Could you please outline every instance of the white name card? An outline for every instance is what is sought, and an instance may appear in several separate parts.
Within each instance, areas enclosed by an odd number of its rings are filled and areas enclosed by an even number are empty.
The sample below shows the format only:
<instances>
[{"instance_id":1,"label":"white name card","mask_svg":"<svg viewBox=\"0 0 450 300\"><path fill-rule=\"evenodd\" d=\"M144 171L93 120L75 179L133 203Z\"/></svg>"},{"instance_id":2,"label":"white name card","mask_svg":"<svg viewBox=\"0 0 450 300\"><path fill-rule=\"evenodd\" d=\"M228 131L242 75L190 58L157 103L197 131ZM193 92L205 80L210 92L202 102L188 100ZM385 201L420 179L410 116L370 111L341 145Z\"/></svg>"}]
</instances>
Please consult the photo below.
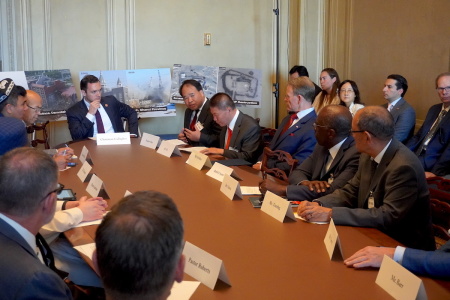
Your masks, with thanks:
<instances>
[{"instance_id":1,"label":"white name card","mask_svg":"<svg viewBox=\"0 0 450 300\"><path fill-rule=\"evenodd\" d=\"M99 177L94 174L93 174L86 190L92 197L102 197L105 199L109 199L109 197L107 193L106 192L103 182Z\"/></svg>"},{"instance_id":2,"label":"white name card","mask_svg":"<svg viewBox=\"0 0 450 300\"><path fill-rule=\"evenodd\" d=\"M226 283L231 286L230 280L227 275L223 261L205 251L190 243L186 241L183 251L186 260L185 269L185 273L200 281L201 282L211 289L214 289L218 279Z\"/></svg>"},{"instance_id":3,"label":"white name card","mask_svg":"<svg viewBox=\"0 0 450 300\"><path fill-rule=\"evenodd\" d=\"M131 191L126 190L125 195L124 193L124 197L126 197L133 194L134 193L129 192Z\"/></svg>"},{"instance_id":4,"label":"white name card","mask_svg":"<svg viewBox=\"0 0 450 300\"><path fill-rule=\"evenodd\" d=\"M97 145L114 145L127 144L131 144L130 137L130 133L128 132L122 132L118 133L103 133L97 134Z\"/></svg>"},{"instance_id":5,"label":"white name card","mask_svg":"<svg viewBox=\"0 0 450 300\"><path fill-rule=\"evenodd\" d=\"M212 164L208 156L202 153L201 153L194 151L193 153L192 151L187 161L185 162L188 164L199 170L201 170L204 166L210 168L212 167Z\"/></svg>"},{"instance_id":6,"label":"white name card","mask_svg":"<svg viewBox=\"0 0 450 300\"><path fill-rule=\"evenodd\" d=\"M160 146L156 152L170 158L172 155L181 156L181 153L177 145L168 141L165 140L161 142Z\"/></svg>"},{"instance_id":7,"label":"white name card","mask_svg":"<svg viewBox=\"0 0 450 300\"><path fill-rule=\"evenodd\" d=\"M221 182L222 182L225 174L232 176L237 179L241 179L232 168L226 166L217 162L212 166L212 168L205 174L207 175Z\"/></svg>"},{"instance_id":8,"label":"white name card","mask_svg":"<svg viewBox=\"0 0 450 300\"><path fill-rule=\"evenodd\" d=\"M92 175L90 172L92 170L92 166L86 161L85 161L80 169L77 174L78 178L82 181L80 182L85 182L89 180Z\"/></svg>"},{"instance_id":9,"label":"white name card","mask_svg":"<svg viewBox=\"0 0 450 300\"><path fill-rule=\"evenodd\" d=\"M160 138L160 137L150 134L146 133L143 133L140 145L146 147L153 149L155 149L160 146L161 141Z\"/></svg>"},{"instance_id":10,"label":"white name card","mask_svg":"<svg viewBox=\"0 0 450 300\"><path fill-rule=\"evenodd\" d=\"M83 162L87 161L89 153L88 148L87 150L86 146L85 147L84 145L81 153L79 159L82 162L80 163L85 163Z\"/></svg>"},{"instance_id":11,"label":"white name card","mask_svg":"<svg viewBox=\"0 0 450 300\"><path fill-rule=\"evenodd\" d=\"M264 212L281 222L284 222L285 217L287 217L295 221L297 221L292 210L291 203L288 201L280 197L269 191L267 191L265 195L261 209Z\"/></svg>"},{"instance_id":12,"label":"white name card","mask_svg":"<svg viewBox=\"0 0 450 300\"><path fill-rule=\"evenodd\" d=\"M238 199L242 199L242 194L240 186L238 181L233 178L229 175L225 174L221 185L220 190L223 193L231 200L233 200L235 195Z\"/></svg>"},{"instance_id":13,"label":"white name card","mask_svg":"<svg viewBox=\"0 0 450 300\"><path fill-rule=\"evenodd\" d=\"M342 250L340 240L337 231L336 227L332 219L331 218L330 222L324 241L326 248L330 258L330 260L333 260L333 258L338 260L342 260L343 258Z\"/></svg>"},{"instance_id":14,"label":"white name card","mask_svg":"<svg viewBox=\"0 0 450 300\"><path fill-rule=\"evenodd\" d=\"M426 291L425 291L422 280L389 257L385 255L376 279L376 283L388 293L396 299L427 299Z\"/></svg>"}]
</instances>

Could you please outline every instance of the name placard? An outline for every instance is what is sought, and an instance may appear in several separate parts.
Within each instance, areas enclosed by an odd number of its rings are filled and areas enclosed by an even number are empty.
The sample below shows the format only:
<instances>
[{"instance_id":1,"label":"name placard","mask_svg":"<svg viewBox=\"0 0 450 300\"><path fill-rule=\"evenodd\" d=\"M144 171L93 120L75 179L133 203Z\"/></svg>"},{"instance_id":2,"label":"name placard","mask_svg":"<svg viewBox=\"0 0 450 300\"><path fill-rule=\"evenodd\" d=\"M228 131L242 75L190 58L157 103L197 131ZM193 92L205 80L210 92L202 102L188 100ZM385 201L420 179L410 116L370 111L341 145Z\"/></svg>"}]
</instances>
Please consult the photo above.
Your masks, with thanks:
<instances>
[{"instance_id":1,"label":"name placard","mask_svg":"<svg viewBox=\"0 0 450 300\"><path fill-rule=\"evenodd\" d=\"M331 260L335 259L336 260L342 260L343 258L342 250L340 240L337 231L336 227L332 219L331 218L330 223L327 232L325 236L324 241L327 251Z\"/></svg>"},{"instance_id":2,"label":"name placard","mask_svg":"<svg viewBox=\"0 0 450 300\"><path fill-rule=\"evenodd\" d=\"M218 279L226 283L231 286L230 280L227 275L223 261L205 251L194 245L186 241L184 246L183 253L186 259L185 268L185 273L200 281L201 282L211 289L214 289Z\"/></svg>"},{"instance_id":3,"label":"name placard","mask_svg":"<svg viewBox=\"0 0 450 300\"><path fill-rule=\"evenodd\" d=\"M291 203L288 201L280 197L269 191L267 191L265 195L261 209L264 212L281 222L284 222L285 216L295 221L296 219L292 210Z\"/></svg>"},{"instance_id":4,"label":"name placard","mask_svg":"<svg viewBox=\"0 0 450 300\"><path fill-rule=\"evenodd\" d=\"M208 156L202 153L201 153L194 151L193 153L192 151L187 161L185 162L188 164L199 170L200 170L204 167L206 167L211 168L212 166L211 162Z\"/></svg>"},{"instance_id":5,"label":"name placard","mask_svg":"<svg viewBox=\"0 0 450 300\"><path fill-rule=\"evenodd\" d=\"M164 140L165 141L162 141L157 151L157 153L158 153L170 158L173 155L177 156L181 156L181 153L177 145L168 141Z\"/></svg>"},{"instance_id":6,"label":"name placard","mask_svg":"<svg viewBox=\"0 0 450 300\"><path fill-rule=\"evenodd\" d=\"M89 182L88 186L86 190L92 197L101 197L104 199L109 199L109 198L102 180L97 176L93 173L91 179Z\"/></svg>"},{"instance_id":7,"label":"name placard","mask_svg":"<svg viewBox=\"0 0 450 300\"><path fill-rule=\"evenodd\" d=\"M140 145L146 147L153 149L155 149L160 146L161 141L160 137L147 133L143 133L141 140Z\"/></svg>"},{"instance_id":8,"label":"name placard","mask_svg":"<svg viewBox=\"0 0 450 300\"><path fill-rule=\"evenodd\" d=\"M396 299L427 299L426 291L425 291L422 280L389 257L385 255L376 279L376 283L388 293Z\"/></svg>"},{"instance_id":9,"label":"name placard","mask_svg":"<svg viewBox=\"0 0 450 300\"><path fill-rule=\"evenodd\" d=\"M214 163L213 167L205 174L207 175L221 182L222 182L225 174L232 176L240 181L241 179L232 168L231 168L219 163Z\"/></svg>"},{"instance_id":10,"label":"name placard","mask_svg":"<svg viewBox=\"0 0 450 300\"><path fill-rule=\"evenodd\" d=\"M97 134L97 145L114 145L127 144L131 144L130 139L130 133L128 132L122 132L118 133L103 133Z\"/></svg>"},{"instance_id":11,"label":"name placard","mask_svg":"<svg viewBox=\"0 0 450 300\"><path fill-rule=\"evenodd\" d=\"M129 195L133 195L132 194L130 191L126 190L124 196L125 197Z\"/></svg>"},{"instance_id":12,"label":"name placard","mask_svg":"<svg viewBox=\"0 0 450 300\"><path fill-rule=\"evenodd\" d=\"M90 172L92 170L92 166L86 161L85 161L80 169L77 174L78 178L83 182L89 181L92 175Z\"/></svg>"},{"instance_id":13,"label":"name placard","mask_svg":"<svg viewBox=\"0 0 450 300\"><path fill-rule=\"evenodd\" d=\"M85 145L84 147L83 145L83 148L79 158L81 163L83 163L87 161L92 165L93 165L93 163L88 150Z\"/></svg>"},{"instance_id":14,"label":"name placard","mask_svg":"<svg viewBox=\"0 0 450 300\"><path fill-rule=\"evenodd\" d=\"M225 174L221 185L220 190L223 193L232 201L235 197L234 198L235 194L237 199L242 199L242 194L240 186L238 181L233 178L229 175Z\"/></svg>"}]
</instances>

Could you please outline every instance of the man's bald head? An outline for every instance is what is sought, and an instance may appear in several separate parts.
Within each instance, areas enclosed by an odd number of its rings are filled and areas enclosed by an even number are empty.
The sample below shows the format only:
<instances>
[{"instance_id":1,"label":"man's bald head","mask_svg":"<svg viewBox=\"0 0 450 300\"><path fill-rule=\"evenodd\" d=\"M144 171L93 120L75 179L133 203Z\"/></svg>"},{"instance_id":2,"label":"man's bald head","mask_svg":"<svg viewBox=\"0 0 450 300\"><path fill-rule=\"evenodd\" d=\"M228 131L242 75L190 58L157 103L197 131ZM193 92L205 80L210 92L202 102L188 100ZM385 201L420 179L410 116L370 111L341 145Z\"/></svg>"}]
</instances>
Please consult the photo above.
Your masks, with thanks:
<instances>
[{"instance_id":1,"label":"man's bald head","mask_svg":"<svg viewBox=\"0 0 450 300\"><path fill-rule=\"evenodd\" d=\"M28 124L26 125L31 125L36 122L37 119L42 108L42 99L40 95L34 91L30 90L27 90L27 104L29 108L25 113L24 116L24 121Z\"/></svg>"}]
</instances>

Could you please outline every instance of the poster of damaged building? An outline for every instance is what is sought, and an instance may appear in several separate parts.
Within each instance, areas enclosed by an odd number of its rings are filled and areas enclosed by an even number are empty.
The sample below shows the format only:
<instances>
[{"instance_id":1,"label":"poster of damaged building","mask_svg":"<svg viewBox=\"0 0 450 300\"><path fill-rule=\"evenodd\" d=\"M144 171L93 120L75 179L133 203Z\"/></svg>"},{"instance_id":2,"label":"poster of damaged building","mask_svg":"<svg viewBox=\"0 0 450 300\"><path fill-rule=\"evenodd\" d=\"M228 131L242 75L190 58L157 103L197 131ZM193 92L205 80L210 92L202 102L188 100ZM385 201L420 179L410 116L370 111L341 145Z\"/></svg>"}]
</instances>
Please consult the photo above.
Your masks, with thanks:
<instances>
[{"instance_id":1,"label":"poster of damaged building","mask_svg":"<svg viewBox=\"0 0 450 300\"><path fill-rule=\"evenodd\" d=\"M18 85L20 85L27 89L33 90L40 95L43 101L41 113L37 121L38 123L47 121L64 120L66 119L65 111L77 101L76 91L71 77L70 70L66 69L62 69L60 70L42 70L32 71L4 72L0 73L0 78L11 78Z\"/></svg>"},{"instance_id":2,"label":"poster of damaged building","mask_svg":"<svg viewBox=\"0 0 450 300\"><path fill-rule=\"evenodd\" d=\"M261 89L262 91L261 71L256 69L231 68L219 67L217 92L224 92L231 96L235 103L242 106L246 106L254 108L261 108Z\"/></svg>"},{"instance_id":3,"label":"poster of damaged building","mask_svg":"<svg viewBox=\"0 0 450 300\"><path fill-rule=\"evenodd\" d=\"M128 105L136 110L140 118L151 117L163 117L176 115L175 105L169 102L171 81L170 72L170 68L163 68L161 69L148 69L126 70L90 71L84 71L80 72L80 79L89 74L93 75L99 78L103 89L102 96L112 95L118 100Z\"/></svg>"},{"instance_id":4,"label":"poster of damaged building","mask_svg":"<svg viewBox=\"0 0 450 300\"><path fill-rule=\"evenodd\" d=\"M196 66L188 65L174 64L172 73L171 103L184 103L183 99L179 93L179 88L183 81L190 79L197 80L202 85L204 93L206 97L211 98L217 91L217 83L218 67L208 66Z\"/></svg>"}]
</instances>

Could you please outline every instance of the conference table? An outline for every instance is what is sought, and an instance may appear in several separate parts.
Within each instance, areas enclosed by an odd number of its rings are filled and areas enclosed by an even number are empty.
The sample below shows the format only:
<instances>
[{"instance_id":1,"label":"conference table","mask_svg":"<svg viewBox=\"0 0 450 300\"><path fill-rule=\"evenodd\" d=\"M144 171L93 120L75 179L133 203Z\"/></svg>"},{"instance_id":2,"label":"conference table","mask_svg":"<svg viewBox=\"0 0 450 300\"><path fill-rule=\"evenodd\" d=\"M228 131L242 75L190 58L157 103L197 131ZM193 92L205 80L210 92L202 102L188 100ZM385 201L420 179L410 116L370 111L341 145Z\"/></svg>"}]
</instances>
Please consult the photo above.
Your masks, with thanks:
<instances>
[{"instance_id":1,"label":"conference table","mask_svg":"<svg viewBox=\"0 0 450 300\"><path fill-rule=\"evenodd\" d=\"M300 220L280 222L250 204L247 195L241 200L230 200L220 190L220 182L206 175L207 169L198 170L187 164L188 153L168 158L151 149L140 145L140 139L131 139L131 145L98 145L92 140L77 142L70 145L75 151L75 155L80 155L82 148L86 145L93 162L93 172L102 179L109 197L108 203L110 207L122 199L126 191L154 190L168 194L177 205L184 222L186 240L222 260L232 286L219 281L213 291L201 283L191 299L391 299L390 295L375 283L378 271L374 269L358 270L346 267L340 260L330 260L323 241L329 225L309 224ZM396 247L397 242L376 229L336 226L345 258L367 245ZM450 282L421 277L429 299L450 299ZM80 163L75 167L60 173L60 182L75 191L78 199L86 194L87 183L80 182L77 173L81 167ZM97 225L73 228L66 232L66 237L76 246L94 242ZM261 173L247 166L232 167L242 180L240 186L256 186L261 179ZM196 280L185 274L185 280Z\"/></svg>"}]
</instances>

